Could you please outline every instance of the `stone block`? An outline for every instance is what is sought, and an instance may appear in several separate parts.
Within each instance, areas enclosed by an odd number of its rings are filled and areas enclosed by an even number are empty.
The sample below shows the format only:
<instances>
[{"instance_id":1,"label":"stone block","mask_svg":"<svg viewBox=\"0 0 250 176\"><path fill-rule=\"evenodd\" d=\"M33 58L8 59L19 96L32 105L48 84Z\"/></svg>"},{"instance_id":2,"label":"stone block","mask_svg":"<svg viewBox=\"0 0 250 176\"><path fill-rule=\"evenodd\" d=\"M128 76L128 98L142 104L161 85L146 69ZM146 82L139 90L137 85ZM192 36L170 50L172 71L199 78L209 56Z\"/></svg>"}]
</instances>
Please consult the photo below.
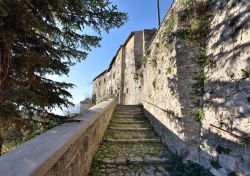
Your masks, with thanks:
<instances>
[{"instance_id":1,"label":"stone block","mask_svg":"<svg viewBox=\"0 0 250 176\"><path fill-rule=\"evenodd\" d=\"M218 170L213 168L209 171L212 171L210 172L214 174L214 176L228 176L228 175L227 171L223 168L218 169Z\"/></svg>"},{"instance_id":2,"label":"stone block","mask_svg":"<svg viewBox=\"0 0 250 176\"><path fill-rule=\"evenodd\" d=\"M236 164L236 159L233 157L229 155L220 154L219 157L219 162L222 167L228 170L235 170Z\"/></svg>"}]
</instances>

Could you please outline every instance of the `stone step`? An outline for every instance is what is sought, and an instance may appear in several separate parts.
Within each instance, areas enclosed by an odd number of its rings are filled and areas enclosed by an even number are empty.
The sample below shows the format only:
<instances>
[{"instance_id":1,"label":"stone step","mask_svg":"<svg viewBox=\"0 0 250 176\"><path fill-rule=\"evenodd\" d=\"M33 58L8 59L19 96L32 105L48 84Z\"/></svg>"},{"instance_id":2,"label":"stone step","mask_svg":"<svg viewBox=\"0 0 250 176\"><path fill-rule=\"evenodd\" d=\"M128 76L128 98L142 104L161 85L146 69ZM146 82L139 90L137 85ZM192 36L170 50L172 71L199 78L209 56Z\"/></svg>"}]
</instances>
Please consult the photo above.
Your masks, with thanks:
<instances>
[{"instance_id":1,"label":"stone step","mask_svg":"<svg viewBox=\"0 0 250 176\"><path fill-rule=\"evenodd\" d=\"M106 164L114 164L118 165L125 164L161 164L165 163L170 160L167 158L151 157L148 156L144 157L137 157L121 158L114 158L116 159L108 158L100 159L95 160L95 161Z\"/></svg>"},{"instance_id":2,"label":"stone step","mask_svg":"<svg viewBox=\"0 0 250 176\"><path fill-rule=\"evenodd\" d=\"M118 118L125 117L125 118L128 117L132 118L135 117L140 117L145 118L145 115L143 114L114 114L114 117L120 117Z\"/></svg>"},{"instance_id":3,"label":"stone step","mask_svg":"<svg viewBox=\"0 0 250 176\"><path fill-rule=\"evenodd\" d=\"M141 108L116 108L115 111L143 111L143 109Z\"/></svg>"},{"instance_id":4,"label":"stone step","mask_svg":"<svg viewBox=\"0 0 250 176\"><path fill-rule=\"evenodd\" d=\"M119 110L143 110L143 108L139 107L117 107L114 109Z\"/></svg>"},{"instance_id":5,"label":"stone step","mask_svg":"<svg viewBox=\"0 0 250 176\"><path fill-rule=\"evenodd\" d=\"M142 106L138 104L136 105L117 105L117 107L140 107Z\"/></svg>"},{"instance_id":6,"label":"stone step","mask_svg":"<svg viewBox=\"0 0 250 176\"><path fill-rule=\"evenodd\" d=\"M143 117L115 117L111 120L120 121L147 121L147 117L146 119L143 115Z\"/></svg>"},{"instance_id":7,"label":"stone step","mask_svg":"<svg viewBox=\"0 0 250 176\"><path fill-rule=\"evenodd\" d=\"M118 115L144 115L144 113L142 112L116 112L113 114Z\"/></svg>"},{"instance_id":8,"label":"stone step","mask_svg":"<svg viewBox=\"0 0 250 176\"><path fill-rule=\"evenodd\" d=\"M124 118L122 117L127 118L134 118L138 117L141 118L145 118L145 116L143 115L129 115L126 114L122 115L115 115L115 117L120 118Z\"/></svg>"},{"instance_id":9,"label":"stone step","mask_svg":"<svg viewBox=\"0 0 250 176\"><path fill-rule=\"evenodd\" d=\"M151 128L123 128L113 127L109 127L109 129L115 130L128 131L145 131L154 130L150 127Z\"/></svg>"},{"instance_id":10,"label":"stone step","mask_svg":"<svg viewBox=\"0 0 250 176\"><path fill-rule=\"evenodd\" d=\"M147 143L159 143L162 141L159 139L114 139L108 138L104 140L108 141L106 142L119 143L136 143L140 142Z\"/></svg>"},{"instance_id":11,"label":"stone step","mask_svg":"<svg viewBox=\"0 0 250 176\"><path fill-rule=\"evenodd\" d=\"M147 121L146 121L142 123L117 123L111 122L109 126L111 127L122 128L149 128L151 127Z\"/></svg>"},{"instance_id":12,"label":"stone step","mask_svg":"<svg viewBox=\"0 0 250 176\"><path fill-rule=\"evenodd\" d=\"M129 116L129 117L122 116L120 117L121 116L113 118L116 122L117 120L120 121L148 121L146 120L148 119L143 116L132 116L134 117Z\"/></svg>"},{"instance_id":13,"label":"stone step","mask_svg":"<svg viewBox=\"0 0 250 176\"><path fill-rule=\"evenodd\" d=\"M135 164L108 164L97 162L94 161L94 169L91 170L89 175L92 176L170 176L166 168L167 167L167 163L159 164L149 164L145 163Z\"/></svg>"},{"instance_id":14,"label":"stone step","mask_svg":"<svg viewBox=\"0 0 250 176\"><path fill-rule=\"evenodd\" d=\"M91 176L100 176L107 175L111 176L124 175L142 175L149 176L153 175L160 176L169 176L169 175L165 168L168 164L168 158L170 158L171 153L168 148L161 144L161 140L157 134L155 133L148 120L145 116L142 107L137 105L118 105L116 108L107 130L104 135L103 141L100 146L93 159L92 167L90 173Z\"/></svg>"},{"instance_id":15,"label":"stone step","mask_svg":"<svg viewBox=\"0 0 250 176\"><path fill-rule=\"evenodd\" d=\"M144 121L135 121L121 120L111 120L112 123L116 123L127 124L136 124L145 123L145 119Z\"/></svg>"},{"instance_id":16,"label":"stone step","mask_svg":"<svg viewBox=\"0 0 250 176\"><path fill-rule=\"evenodd\" d=\"M115 112L144 112L143 109L134 109L136 108L132 109L123 109L119 108L121 109L115 109Z\"/></svg>"},{"instance_id":17,"label":"stone step","mask_svg":"<svg viewBox=\"0 0 250 176\"><path fill-rule=\"evenodd\" d=\"M105 138L118 139L159 139L159 136L155 134L153 130L149 131L129 131L113 130L108 130L105 134Z\"/></svg>"},{"instance_id":18,"label":"stone step","mask_svg":"<svg viewBox=\"0 0 250 176\"><path fill-rule=\"evenodd\" d=\"M104 140L101 144L99 149L96 154L94 158L98 159L111 158L119 158L138 157L143 157L147 156L152 157L163 157L167 158L171 156L171 154L168 148L163 145L159 143L149 143L132 142L128 143L122 142L123 143L108 142Z\"/></svg>"},{"instance_id":19,"label":"stone step","mask_svg":"<svg viewBox=\"0 0 250 176\"><path fill-rule=\"evenodd\" d=\"M144 116L144 113L115 113L115 116Z\"/></svg>"},{"instance_id":20,"label":"stone step","mask_svg":"<svg viewBox=\"0 0 250 176\"><path fill-rule=\"evenodd\" d=\"M143 114L143 111L115 111L115 114Z\"/></svg>"},{"instance_id":21,"label":"stone step","mask_svg":"<svg viewBox=\"0 0 250 176\"><path fill-rule=\"evenodd\" d=\"M143 115L115 115L115 117L120 118L145 118L145 116Z\"/></svg>"}]
</instances>

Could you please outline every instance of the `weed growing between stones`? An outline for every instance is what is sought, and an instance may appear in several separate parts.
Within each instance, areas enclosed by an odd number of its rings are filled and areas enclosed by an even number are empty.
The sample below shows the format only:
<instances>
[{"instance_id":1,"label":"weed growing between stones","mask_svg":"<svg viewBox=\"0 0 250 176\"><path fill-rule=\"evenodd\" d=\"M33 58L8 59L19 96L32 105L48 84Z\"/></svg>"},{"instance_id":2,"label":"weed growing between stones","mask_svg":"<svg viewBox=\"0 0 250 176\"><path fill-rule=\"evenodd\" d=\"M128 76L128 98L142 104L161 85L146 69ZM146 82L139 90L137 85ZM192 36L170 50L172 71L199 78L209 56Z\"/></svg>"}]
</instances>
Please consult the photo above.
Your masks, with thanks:
<instances>
[{"instance_id":1,"label":"weed growing between stones","mask_svg":"<svg viewBox=\"0 0 250 176\"><path fill-rule=\"evenodd\" d=\"M170 17L168 21L166 29L166 33L169 35L172 31L174 27L175 23L175 17L174 16L170 16Z\"/></svg>"},{"instance_id":2,"label":"weed growing between stones","mask_svg":"<svg viewBox=\"0 0 250 176\"><path fill-rule=\"evenodd\" d=\"M200 146L201 149L205 149L206 147L207 146L203 143L201 143Z\"/></svg>"},{"instance_id":3,"label":"weed growing between stones","mask_svg":"<svg viewBox=\"0 0 250 176\"><path fill-rule=\"evenodd\" d=\"M242 78L240 79L245 79L250 78L250 73L244 69L241 69L242 74Z\"/></svg>"},{"instance_id":4,"label":"weed growing between stones","mask_svg":"<svg viewBox=\"0 0 250 176\"><path fill-rule=\"evenodd\" d=\"M199 65L199 69L194 77L195 82L192 87L193 89L193 94L200 97L195 104L196 106L195 112L192 112L189 116L195 117L197 121L201 121L204 118L203 103L201 100L205 92L204 89L204 83L206 78L204 72L206 68L213 68L216 66L214 62L209 59L206 52L206 39L209 32L209 2L190 0L186 0L182 2L184 10L180 11L178 15L178 22L179 28L175 35L177 39L184 41L186 45L196 48L196 52L194 56L194 61Z\"/></svg>"},{"instance_id":5,"label":"weed growing between stones","mask_svg":"<svg viewBox=\"0 0 250 176\"><path fill-rule=\"evenodd\" d=\"M172 68L170 67L168 67L165 72L166 75L170 75L172 72Z\"/></svg>"},{"instance_id":6,"label":"weed growing between stones","mask_svg":"<svg viewBox=\"0 0 250 176\"><path fill-rule=\"evenodd\" d=\"M108 157L113 159L117 157L117 154L113 146L110 144L106 142L105 143L105 144L100 147L99 151L95 154L94 158L97 160L101 160L105 158L105 156L110 156Z\"/></svg>"},{"instance_id":7,"label":"weed growing between stones","mask_svg":"<svg viewBox=\"0 0 250 176\"><path fill-rule=\"evenodd\" d=\"M156 81L155 79L152 83L153 88L155 89L156 87Z\"/></svg>"},{"instance_id":8,"label":"weed growing between stones","mask_svg":"<svg viewBox=\"0 0 250 176\"><path fill-rule=\"evenodd\" d=\"M151 51L150 50L146 50L144 54L144 57L143 57L145 65L148 61L150 56L150 54Z\"/></svg>"},{"instance_id":9,"label":"weed growing between stones","mask_svg":"<svg viewBox=\"0 0 250 176\"><path fill-rule=\"evenodd\" d=\"M228 176L237 176L236 172L234 171L233 171L229 173Z\"/></svg>"},{"instance_id":10,"label":"weed growing between stones","mask_svg":"<svg viewBox=\"0 0 250 176\"><path fill-rule=\"evenodd\" d=\"M235 73L231 73L229 76L232 81L235 77Z\"/></svg>"},{"instance_id":11,"label":"weed growing between stones","mask_svg":"<svg viewBox=\"0 0 250 176\"><path fill-rule=\"evenodd\" d=\"M204 119L205 115L205 113L203 109L204 108L198 107L197 107L194 112L190 112L186 115L189 117L193 117L194 118L199 122L203 119Z\"/></svg>"},{"instance_id":12,"label":"weed growing between stones","mask_svg":"<svg viewBox=\"0 0 250 176\"><path fill-rule=\"evenodd\" d=\"M247 102L250 103L250 96L248 97L247 98Z\"/></svg>"},{"instance_id":13,"label":"weed growing between stones","mask_svg":"<svg viewBox=\"0 0 250 176\"><path fill-rule=\"evenodd\" d=\"M225 148L220 145L217 145L216 150L219 154L223 154L223 153L227 155L230 154L230 153L232 150L228 148Z\"/></svg>"},{"instance_id":14,"label":"weed growing between stones","mask_svg":"<svg viewBox=\"0 0 250 176\"><path fill-rule=\"evenodd\" d=\"M218 169L222 168L218 160L211 160L210 163L212 167L218 170Z\"/></svg>"}]
</instances>

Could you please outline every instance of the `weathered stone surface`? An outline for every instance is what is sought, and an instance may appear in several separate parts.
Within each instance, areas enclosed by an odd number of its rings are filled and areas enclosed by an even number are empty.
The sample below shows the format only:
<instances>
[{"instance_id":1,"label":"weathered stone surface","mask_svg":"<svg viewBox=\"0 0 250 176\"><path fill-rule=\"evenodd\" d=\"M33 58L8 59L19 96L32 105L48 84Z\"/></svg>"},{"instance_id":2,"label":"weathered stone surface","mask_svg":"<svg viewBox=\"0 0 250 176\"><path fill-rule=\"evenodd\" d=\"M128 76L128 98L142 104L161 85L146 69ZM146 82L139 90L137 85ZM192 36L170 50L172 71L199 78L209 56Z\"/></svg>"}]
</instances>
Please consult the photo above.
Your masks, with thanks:
<instances>
[{"instance_id":1,"label":"weathered stone surface","mask_svg":"<svg viewBox=\"0 0 250 176\"><path fill-rule=\"evenodd\" d=\"M221 154L220 156L219 154L219 162L222 167L228 170L235 170L236 168L236 163L235 158L231 157L233 156L225 155Z\"/></svg>"},{"instance_id":2,"label":"weathered stone surface","mask_svg":"<svg viewBox=\"0 0 250 176\"><path fill-rule=\"evenodd\" d=\"M56 175L60 176L87 175L89 171L92 160L93 154L98 148L104 134L104 132L107 127L114 109L115 105L116 104L114 104L101 115L100 118L95 121L83 134L75 143L71 145L71 146L57 162L52 168L47 171L46 176L56 176ZM106 172L104 168L99 171L102 172ZM107 163L109 160L111 163L110 159L107 159Z\"/></svg>"},{"instance_id":3,"label":"weathered stone surface","mask_svg":"<svg viewBox=\"0 0 250 176\"><path fill-rule=\"evenodd\" d=\"M120 118L114 115L108 129L105 134L105 139L108 139L102 143L99 149L94 158L90 174L94 176L101 174L105 175L136 175L166 175L168 176L168 172L163 168L166 166L167 156L170 155L169 150L165 146L160 143L160 140L156 134L154 134L152 130L131 130L133 131L126 130L122 130L113 127L119 125L125 128L135 125L132 123L117 124L115 119ZM144 119L143 123L137 124L139 123L135 123L138 127L134 126L134 129L139 129L144 126L150 126L149 122L146 118L142 118ZM115 111L117 111L124 106L118 106ZM132 118L131 121L137 122L136 118ZM157 137L157 139L152 139L152 137ZM127 109L128 113L130 111L128 107ZM162 169L157 169L158 167L162 167ZM109 139L111 137L117 139ZM141 112L144 110L140 108ZM157 140L157 143L153 142Z\"/></svg>"},{"instance_id":4,"label":"weathered stone surface","mask_svg":"<svg viewBox=\"0 0 250 176\"><path fill-rule=\"evenodd\" d=\"M98 149L99 143L101 142L104 132L107 127L114 109L117 102L115 98L112 98L93 107L83 115L77 118L80 121L66 123L51 129L27 142L17 148L13 151L6 154L0 157L0 176L16 176L39 175L56 176L87 175L88 173L94 152Z\"/></svg>"},{"instance_id":5,"label":"weathered stone surface","mask_svg":"<svg viewBox=\"0 0 250 176\"><path fill-rule=\"evenodd\" d=\"M227 171L223 168L217 169L219 170L212 168L211 171L214 175L215 176L228 176Z\"/></svg>"}]
</instances>

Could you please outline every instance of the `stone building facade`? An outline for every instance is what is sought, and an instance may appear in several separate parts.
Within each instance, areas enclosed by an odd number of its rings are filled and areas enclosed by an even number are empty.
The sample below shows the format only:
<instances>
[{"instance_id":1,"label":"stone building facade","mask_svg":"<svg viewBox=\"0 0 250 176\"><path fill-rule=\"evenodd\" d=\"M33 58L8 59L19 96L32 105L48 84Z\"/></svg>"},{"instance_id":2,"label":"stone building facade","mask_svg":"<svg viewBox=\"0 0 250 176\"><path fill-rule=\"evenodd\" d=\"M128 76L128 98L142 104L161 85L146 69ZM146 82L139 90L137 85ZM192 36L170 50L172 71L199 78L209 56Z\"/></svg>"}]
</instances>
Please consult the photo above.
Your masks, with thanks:
<instances>
[{"instance_id":1,"label":"stone building facade","mask_svg":"<svg viewBox=\"0 0 250 176\"><path fill-rule=\"evenodd\" d=\"M99 101L107 95L119 95L120 103L127 104L143 104L146 115L164 143L173 151L177 151L185 159L197 162L210 169L217 176L226 176L234 173L241 176L250 176L250 50L250 0L237 1L233 0L199 0L195 1L207 4L202 13L207 10L208 19L203 19L208 25L208 34L202 38L205 44L202 49L185 41L189 36L184 36L193 32L183 30L188 22L180 22L188 16L188 3L193 1L174 0L172 5L161 25L156 33L142 31L132 35L125 44L125 58L122 63L122 47L119 49L115 65L118 73L116 80L118 86L113 89L117 91L99 95L99 91L108 91L107 84L100 86L96 84L112 71L113 60L109 69L94 80L95 87L94 89ZM193 18L190 25L195 27L199 26L197 19ZM196 59L206 58L206 65L201 65ZM194 4L191 9L195 9Z\"/></svg>"},{"instance_id":2,"label":"stone building facade","mask_svg":"<svg viewBox=\"0 0 250 176\"><path fill-rule=\"evenodd\" d=\"M131 33L123 45L121 45L111 62L108 69L104 71L96 77L93 81L93 94L95 94L97 103L110 96L114 95L119 97L119 104L138 104L140 99L136 99L133 95L136 89L138 89L137 76L137 71L142 68L143 62L143 56L145 48L147 48L153 37L155 33L156 29L145 29L141 31L136 31Z\"/></svg>"}]
</instances>

